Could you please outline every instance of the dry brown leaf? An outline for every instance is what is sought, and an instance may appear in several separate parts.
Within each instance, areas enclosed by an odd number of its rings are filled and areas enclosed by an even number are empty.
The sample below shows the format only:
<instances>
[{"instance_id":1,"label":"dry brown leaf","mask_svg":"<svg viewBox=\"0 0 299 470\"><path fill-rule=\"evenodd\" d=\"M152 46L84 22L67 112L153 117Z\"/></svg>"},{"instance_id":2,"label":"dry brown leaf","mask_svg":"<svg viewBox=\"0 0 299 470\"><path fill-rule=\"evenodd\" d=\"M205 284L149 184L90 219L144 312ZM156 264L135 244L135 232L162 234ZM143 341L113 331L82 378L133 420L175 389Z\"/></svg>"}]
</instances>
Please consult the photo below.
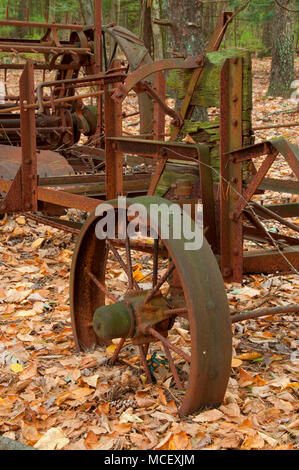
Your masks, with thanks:
<instances>
[{"instance_id":1,"label":"dry brown leaf","mask_svg":"<svg viewBox=\"0 0 299 470\"><path fill-rule=\"evenodd\" d=\"M223 417L224 416L222 412L220 410L216 409L212 409L212 410L205 411L201 413L194 418L193 417L193 421L198 422L213 422L217 421Z\"/></svg>"}]
</instances>

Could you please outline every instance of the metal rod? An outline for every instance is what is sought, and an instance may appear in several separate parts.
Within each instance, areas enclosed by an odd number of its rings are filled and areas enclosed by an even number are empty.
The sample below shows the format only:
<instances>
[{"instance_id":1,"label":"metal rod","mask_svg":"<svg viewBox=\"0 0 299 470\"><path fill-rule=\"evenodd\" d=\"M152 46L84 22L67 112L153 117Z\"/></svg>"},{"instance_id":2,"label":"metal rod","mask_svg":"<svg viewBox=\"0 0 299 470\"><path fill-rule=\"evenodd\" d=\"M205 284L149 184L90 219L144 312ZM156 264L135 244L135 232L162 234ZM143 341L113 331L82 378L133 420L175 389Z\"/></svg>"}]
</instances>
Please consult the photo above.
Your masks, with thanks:
<instances>
[{"instance_id":1,"label":"metal rod","mask_svg":"<svg viewBox=\"0 0 299 470\"><path fill-rule=\"evenodd\" d=\"M150 370L149 369L146 357L145 352L142 345L139 345L140 356L143 367L147 378L149 382L149 383L153 384L153 382Z\"/></svg>"},{"instance_id":2,"label":"metal rod","mask_svg":"<svg viewBox=\"0 0 299 470\"><path fill-rule=\"evenodd\" d=\"M107 240L108 242L108 244L115 258L119 263L124 270L129 280L129 274L128 267L123 260L119 253L114 246L111 241L112 240ZM136 289L139 290L140 290L140 288L133 276L133 283Z\"/></svg>"},{"instance_id":3,"label":"metal rod","mask_svg":"<svg viewBox=\"0 0 299 470\"><path fill-rule=\"evenodd\" d=\"M111 300L116 303L118 302L118 299L111 294L105 287L89 270L85 268L85 270L88 275L100 290Z\"/></svg>"},{"instance_id":4,"label":"metal rod","mask_svg":"<svg viewBox=\"0 0 299 470\"><path fill-rule=\"evenodd\" d=\"M146 331L146 333L150 333L151 335L155 337L162 342L162 344L167 346L167 347L171 349L179 355L183 357L187 362L191 363L191 356L187 354L174 345L167 341L165 337L152 328L148 328Z\"/></svg>"},{"instance_id":5,"label":"metal rod","mask_svg":"<svg viewBox=\"0 0 299 470\"><path fill-rule=\"evenodd\" d=\"M118 344L118 345L110 361L111 365L114 365L123 346L125 342L126 338L122 338Z\"/></svg>"},{"instance_id":6,"label":"metal rod","mask_svg":"<svg viewBox=\"0 0 299 470\"><path fill-rule=\"evenodd\" d=\"M275 220L279 221L281 224L286 226L297 232L299 232L299 227L296 225L288 221L281 217L277 214L270 210L266 208L262 205L257 203L254 201L250 201L250 205L251 204L258 208L266 214L270 216Z\"/></svg>"},{"instance_id":7,"label":"metal rod","mask_svg":"<svg viewBox=\"0 0 299 470\"><path fill-rule=\"evenodd\" d=\"M165 343L163 343L164 350L168 360L172 373L178 389L181 390L183 389L183 386L180 379L175 365L169 349Z\"/></svg>"},{"instance_id":8,"label":"metal rod","mask_svg":"<svg viewBox=\"0 0 299 470\"><path fill-rule=\"evenodd\" d=\"M155 286L151 292L149 292L144 302L145 304L151 300L162 285L164 284L175 268L175 266L176 265L172 264L165 273Z\"/></svg>"},{"instance_id":9,"label":"metal rod","mask_svg":"<svg viewBox=\"0 0 299 470\"><path fill-rule=\"evenodd\" d=\"M282 306L272 308L268 308L258 309L251 311L246 311L242 313L234 315L231 318L231 322L234 323L241 321L247 320L248 319L252 319L264 316L270 316L278 314L291 313L299 313L299 304L293 304L295 305L291 305L280 307Z\"/></svg>"}]
</instances>

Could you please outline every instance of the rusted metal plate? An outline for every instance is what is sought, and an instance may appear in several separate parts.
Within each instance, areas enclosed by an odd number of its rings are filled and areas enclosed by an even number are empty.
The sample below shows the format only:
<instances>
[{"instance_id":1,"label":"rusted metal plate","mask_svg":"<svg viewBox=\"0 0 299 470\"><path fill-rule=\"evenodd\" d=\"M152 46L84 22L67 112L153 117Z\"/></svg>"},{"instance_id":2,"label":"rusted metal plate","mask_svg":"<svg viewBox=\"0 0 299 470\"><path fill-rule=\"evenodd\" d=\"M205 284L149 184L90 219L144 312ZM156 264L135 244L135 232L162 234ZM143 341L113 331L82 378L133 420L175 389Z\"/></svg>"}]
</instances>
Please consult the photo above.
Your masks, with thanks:
<instances>
[{"instance_id":1,"label":"rusted metal plate","mask_svg":"<svg viewBox=\"0 0 299 470\"><path fill-rule=\"evenodd\" d=\"M37 153L37 172L40 177L51 177L67 175L74 175L75 173L71 166L67 162L60 154L47 150L42 150ZM22 162L22 151L20 147L9 146L5 145L0 145L0 178L11 180L14 178Z\"/></svg>"},{"instance_id":2,"label":"rusted metal plate","mask_svg":"<svg viewBox=\"0 0 299 470\"><path fill-rule=\"evenodd\" d=\"M242 219L242 215L237 219L233 219L232 215L239 198L242 197L242 166L239 162L233 163L227 155L227 153L241 147L243 142L242 133L242 76L243 66L242 57L237 57L232 59L227 59L221 71L220 84L220 143L221 161L220 168L221 172L220 187L220 220L221 234L220 239L221 265L222 275L226 281L242 282L243 268L242 264L243 248Z\"/></svg>"},{"instance_id":3,"label":"rusted metal plate","mask_svg":"<svg viewBox=\"0 0 299 470\"><path fill-rule=\"evenodd\" d=\"M255 251L251 253L244 253L244 273L267 273L288 272L294 268L297 270L299 269L299 245L285 248L280 252L277 250L269 250L265 251L263 250Z\"/></svg>"}]
</instances>

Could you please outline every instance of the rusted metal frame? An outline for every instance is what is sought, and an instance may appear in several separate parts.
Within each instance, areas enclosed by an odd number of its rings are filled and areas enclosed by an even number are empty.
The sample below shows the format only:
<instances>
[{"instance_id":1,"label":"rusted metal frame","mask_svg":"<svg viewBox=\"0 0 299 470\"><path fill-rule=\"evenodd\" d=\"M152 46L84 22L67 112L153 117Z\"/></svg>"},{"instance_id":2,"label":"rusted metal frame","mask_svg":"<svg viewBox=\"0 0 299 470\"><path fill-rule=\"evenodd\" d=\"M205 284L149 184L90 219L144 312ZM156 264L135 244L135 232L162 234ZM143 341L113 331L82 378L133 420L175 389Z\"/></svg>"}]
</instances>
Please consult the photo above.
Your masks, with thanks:
<instances>
[{"instance_id":1,"label":"rusted metal frame","mask_svg":"<svg viewBox=\"0 0 299 470\"><path fill-rule=\"evenodd\" d=\"M242 213L237 220L233 220L232 216L239 198L243 191L242 184L242 163L232 163L227 156L227 152L240 148L243 142L242 135L242 86L243 58L233 58L226 60L221 70L220 81L220 169L221 176L220 181L220 240L221 270L225 281L242 283L243 269L243 218Z\"/></svg>"},{"instance_id":2,"label":"rusted metal frame","mask_svg":"<svg viewBox=\"0 0 299 470\"><path fill-rule=\"evenodd\" d=\"M95 26L94 31L94 36L95 58L95 68L97 73L102 73L102 0L95 0L94 3ZM100 135L102 128L103 122L103 117L102 113L103 103L102 96L98 96L97 101L97 119L96 134ZM99 82L98 87L99 92L102 88L102 84L103 83ZM101 144L96 142L97 146Z\"/></svg>"},{"instance_id":3,"label":"rusted metal frame","mask_svg":"<svg viewBox=\"0 0 299 470\"><path fill-rule=\"evenodd\" d=\"M289 146L288 144L287 153L284 157L288 163L290 167L294 173L298 181L299 179L299 164L298 160L294 154Z\"/></svg>"},{"instance_id":4,"label":"rusted metal frame","mask_svg":"<svg viewBox=\"0 0 299 470\"><path fill-rule=\"evenodd\" d=\"M42 45L32 46L20 45L22 44L11 45L0 43L0 52L27 53L34 53L34 54L38 53L60 55L67 53L72 53L88 55L92 55L90 48L73 47L69 46L65 47L63 46L59 47L55 46L46 46Z\"/></svg>"},{"instance_id":5,"label":"rusted metal frame","mask_svg":"<svg viewBox=\"0 0 299 470\"><path fill-rule=\"evenodd\" d=\"M257 227L253 227L246 224L243 224L244 239L268 243L274 244L270 238L277 242L274 246L281 245L283 249L285 245L295 246L293 245L298 245L299 240L296 238L288 236L278 233L271 232L271 238L266 234L264 230L258 229ZM245 213L247 216L246 212Z\"/></svg>"},{"instance_id":6,"label":"rusted metal frame","mask_svg":"<svg viewBox=\"0 0 299 470\"><path fill-rule=\"evenodd\" d=\"M105 139L106 161L106 196L107 200L113 199L123 194L123 159L122 154L115 142L109 138L112 136L117 137L122 135L122 104L113 100L109 89L109 85L104 85L104 104L105 126Z\"/></svg>"},{"instance_id":7,"label":"rusted metal frame","mask_svg":"<svg viewBox=\"0 0 299 470\"><path fill-rule=\"evenodd\" d=\"M0 70L23 70L25 65L26 64L0 64ZM34 69L37 70L50 70L50 69L49 65L40 63L34 62ZM53 70L65 70L69 69L69 65L67 64L55 64L50 68ZM77 65L78 66L72 65L73 70L79 70L81 66Z\"/></svg>"},{"instance_id":8,"label":"rusted metal frame","mask_svg":"<svg viewBox=\"0 0 299 470\"><path fill-rule=\"evenodd\" d=\"M34 110L28 110L24 109L24 105L34 103L34 70L32 61L28 61L25 67L20 80L20 106L22 157L22 161L18 171L13 181L9 181L6 189L7 194L1 206L1 211L10 212L15 212L23 210L33 211L37 211L37 170L36 147L36 123Z\"/></svg>"},{"instance_id":9,"label":"rusted metal frame","mask_svg":"<svg viewBox=\"0 0 299 470\"><path fill-rule=\"evenodd\" d=\"M180 115L172 108L171 108L166 104L165 99L165 94L164 97L164 101L160 96L152 87L151 85L146 82L142 82L138 84L136 88L137 92L146 92L149 96L153 98L157 104L161 107L164 112L165 113L173 118L173 120L172 124L175 126L180 127L183 125L183 121Z\"/></svg>"},{"instance_id":10,"label":"rusted metal frame","mask_svg":"<svg viewBox=\"0 0 299 470\"><path fill-rule=\"evenodd\" d=\"M297 269L299 269L299 243L298 246L295 246L284 248L282 252L284 256L277 250L265 250L249 252L244 253L244 274L253 273L266 273L268 274L278 272L290 272L290 264Z\"/></svg>"},{"instance_id":11,"label":"rusted metal frame","mask_svg":"<svg viewBox=\"0 0 299 470\"><path fill-rule=\"evenodd\" d=\"M233 13L231 12L222 12L222 13L219 18L216 26L208 45L206 48L206 52L211 52L216 51L218 50L220 46L225 33L229 24L230 24Z\"/></svg>"},{"instance_id":12,"label":"rusted metal frame","mask_svg":"<svg viewBox=\"0 0 299 470\"><path fill-rule=\"evenodd\" d=\"M279 203L277 204L263 205L263 207L270 210L272 214L276 214L282 217L287 218L298 217L299 213L299 203ZM255 213L260 217L264 219L272 219L272 215L269 213L266 214L264 211L260 210L260 205L256 206L255 207Z\"/></svg>"},{"instance_id":13,"label":"rusted metal frame","mask_svg":"<svg viewBox=\"0 0 299 470\"><path fill-rule=\"evenodd\" d=\"M52 23L28 21L10 20L9 19L3 20L4 19L0 20L0 26L9 26L20 27L37 28L52 29L52 28L65 30L78 31L83 31L84 27L84 26L76 24L68 24Z\"/></svg>"},{"instance_id":14,"label":"rusted metal frame","mask_svg":"<svg viewBox=\"0 0 299 470\"><path fill-rule=\"evenodd\" d=\"M46 202L57 205L62 207L75 208L82 211L91 212L95 210L97 206L101 203L101 200L85 196L78 195L58 190L43 188L38 187L37 192L38 201Z\"/></svg>"},{"instance_id":15,"label":"rusted metal frame","mask_svg":"<svg viewBox=\"0 0 299 470\"><path fill-rule=\"evenodd\" d=\"M22 167L22 209L29 211L37 211L37 160L36 137L36 125L35 112L32 108L28 110L24 109L24 105L29 104L33 104L35 100L34 91L34 67L32 62L28 60L20 79L20 102L21 108L20 112L21 124Z\"/></svg>"},{"instance_id":16,"label":"rusted metal frame","mask_svg":"<svg viewBox=\"0 0 299 470\"><path fill-rule=\"evenodd\" d=\"M234 163L239 163L243 162L265 155L272 154L275 150L273 146L272 146L270 142L265 141L260 143L233 150L225 153L225 156L230 159Z\"/></svg>"},{"instance_id":17,"label":"rusted metal frame","mask_svg":"<svg viewBox=\"0 0 299 470\"><path fill-rule=\"evenodd\" d=\"M268 241L267 242L274 246L276 246L276 245L273 239L269 234L268 231L261 222L254 212L248 208L248 210L244 211L244 214L250 222L254 225L258 232L259 233L263 234L264 238ZM244 228L244 234L245 232L245 226Z\"/></svg>"},{"instance_id":18,"label":"rusted metal frame","mask_svg":"<svg viewBox=\"0 0 299 470\"><path fill-rule=\"evenodd\" d=\"M53 100L43 102L43 106L48 107L52 107L54 103L54 105L71 102L101 95L105 94L104 93L103 91L99 91L95 92L89 93L82 95L69 96L64 98L60 98ZM20 106L16 106L18 107L4 108L6 109L0 109L0 114L5 114L20 110ZM29 105L24 107L26 109L38 109L38 105L37 103L33 103ZM112 93L113 91L114 90L109 91Z\"/></svg>"},{"instance_id":19,"label":"rusted metal frame","mask_svg":"<svg viewBox=\"0 0 299 470\"><path fill-rule=\"evenodd\" d=\"M160 156L160 158L158 158L158 162L153 176L150 183L148 190L147 195L150 196L154 195L155 191L166 165L168 158L169 157Z\"/></svg>"},{"instance_id":20,"label":"rusted metal frame","mask_svg":"<svg viewBox=\"0 0 299 470\"><path fill-rule=\"evenodd\" d=\"M113 141L122 153L145 156L154 158L158 153L164 157L169 159L173 159L191 161L198 161L198 145L179 143L174 143L166 141L165 142L141 139L133 139L125 137L111 137L107 136L107 141Z\"/></svg>"},{"instance_id":21,"label":"rusted metal frame","mask_svg":"<svg viewBox=\"0 0 299 470\"><path fill-rule=\"evenodd\" d=\"M128 76L125 81L116 91L113 96L114 100L122 101L126 98L127 94L141 81L142 81L149 76L158 72L161 71L176 69L193 69L198 67L197 63L198 57L192 57L185 59L177 58L167 59L151 63L143 66L138 69Z\"/></svg>"},{"instance_id":22,"label":"rusted metal frame","mask_svg":"<svg viewBox=\"0 0 299 470\"><path fill-rule=\"evenodd\" d=\"M263 212L267 215L271 217L272 219L276 220L281 223L281 224L286 226L297 232L299 232L299 226L292 223L285 219L286 218L281 217L277 214L254 201L252 201L249 203L255 207L257 207Z\"/></svg>"},{"instance_id":23,"label":"rusted metal frame","mask_svg":"<svg viewBox=\"0 0 299 470\"><path fill-rule=\"evenodd\" d=\"M211 166L209 147L206 147L201 149L203 150L198 149L199 168L200 178L200 191L202 200L203 210L203 220L205 232L205 236L215 254L219 252L219 241L217 235L216 223L215 206L214 193L213 174L213 170Z\"/></svg>"},{"instance_id":24,"label":"rusted metal frame","mask_svg":"<svg viewBox=\"0 0 299 470\"><path fill-rule=\"evenodd\" d=\"M165 140L165 111L155 100L154 105L154 132L153 136L154 140ZM162 102L165 102L166 96L166 81L163 72L158 72L155 74L154 85L154 89L159 97L160 97Z\"/></svg>"},{"instance_id":25,"label":"rusted metal frame","mask_svg":"<svg viewBox=\"0 0 299 470\"><path fill-rule=\"evenodd\" d=\"M259 169L255 175L252 179L247 188L243 192L242 198L240 198L234 210L232 215L234 220L237 220L240 216L242 212L249 202L252 197L256 192L267 173L278 155L277 150L271 154L267 156Z\"/></svg>"},{"instance_id":26,"label":"rusted metal frame","mask_svg":"<svg viewBox=\"0 0 299 470\"><path fill-rule=\"evenodd\" d=\"M79 234L82 227L82 224L73 222L66 220L56 218L52 218L45 216L39 216L30 212L21 212L21 214L25 216L25 217L35 221L40 224L47 225L67 232L72 234L77 235Z\"/></svg>"},{"instance_id":27,"label":"rusted metal frame","mask_svg":"<svg viewBox=\"0 0 299 470\"><path fill-rule=\"evenodd\" d=\"M288 180L283 180L271 178L264 178L260 185L259 184L259 189L266 190L270 190L280 192L294 194L298 194L299 196L299 183L298 181Z\"/></svg>"},{"instance_id":28,"label":"rusted metal frame","mask_svg":"<svg viewBox=\"0 0 299 470\"><path fill-rule=\"evenodd\" d=\"M62 90L66 90L67 86L72 85L72 88L83 87L88 84L91 86L95 83L101 85L106 82L109 83L118 82L125 78L125 74L120 72L116 72L112 74L99 73L95 75L90 75L86 77L75 78L49 81L45 82L39 84L36 89L37 99L39 106L39 111L43 113L43 102L42 89L46 87L50 87L58 85L63 86ZM58 89L56 86L56 90Z\"/></svg>"}]
</instances>

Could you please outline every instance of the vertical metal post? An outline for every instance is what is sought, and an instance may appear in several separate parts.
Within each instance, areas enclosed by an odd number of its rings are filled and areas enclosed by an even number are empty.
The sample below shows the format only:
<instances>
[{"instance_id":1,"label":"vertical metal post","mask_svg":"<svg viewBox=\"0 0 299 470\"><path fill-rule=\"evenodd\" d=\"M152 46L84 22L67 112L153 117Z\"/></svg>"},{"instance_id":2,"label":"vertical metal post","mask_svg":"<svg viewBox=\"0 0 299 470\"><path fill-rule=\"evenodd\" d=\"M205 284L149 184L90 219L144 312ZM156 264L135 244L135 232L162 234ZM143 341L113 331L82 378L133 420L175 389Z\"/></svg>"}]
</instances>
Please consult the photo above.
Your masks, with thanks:
<instances>
[{"instance_id":1,"label":"vertical metal post","mask_svg":"<svg viewBox=\"0 0 299 470\"><path fill-rule=\"evenodd\" d=\"M96 73L102 73L102 0L94 0L94 8L95 20L94 37L95 59L95 69ZM101 132L102 128L102 104L103 106L102 96L98 96L97 101L97 109L98 113L97 124L97 135L99 136ZM99 85L97 90L101 90L101 86ZM97 147L98 140L96 144Z\"/></svg>"},{"instance_id":2,"label":"vertical metal post","mask_svg":"<svg viewBox=\"0 0 299 470\"><path fill-rule=\"evenodd\" d=\"M165 140L165 113L161 106L155 101L154 106L154 140ZM154 89L165 103L166 91L166 81L163 72L158 72L155 74L154 85Z\"/></svg>"},{"instance_id":3,"label":"vertical metal post","mask_svg":"<svg viewBox=\"0 0 299 470\"><path fill-rule=\"evenodd\" d=\"M123 194L123 154L118 150L117 143L109 139L109 137L118 137L122 135L122 107L121 103L116 102L112 97L109 85L108 84L104 86L104 104L105 126L105 140L106 162L106 196L107 200L113 199ZM114 66L118 66L117 61L114 61Z\"/></svg>"},{"instance_id":4,"label":"vertical metal post","mask_svg":"<svg viewBox=\"0 0 299 470\"><path fill-rule=\"evenodd\" d=\"M220 80L220 155L221 159L220 168L221 177L220 182L220 238L221 270L225 281L242 283L243 267L243 219L242 214L237 218L232 215L242 192L242 163L234 163L225 153L242 147L242 94L243 58L233 58L226 60L222 68Z\"/></svg>"},{"instance_id":5,"label":"vertical metal post","mask_svg":"<svg viewBox=\"0 0 299 470\"><path fill-rule=\"evenodd\" d=\"M36 139L36 132L35 109L24 109L24 105L34 104L35 100L34 93L34 67L32 61L28 61L26 64L20 80L20 101L21 133L22 157L22 205L25 211L37 211L37 162Z\"/></svg>"}]
</instances>

